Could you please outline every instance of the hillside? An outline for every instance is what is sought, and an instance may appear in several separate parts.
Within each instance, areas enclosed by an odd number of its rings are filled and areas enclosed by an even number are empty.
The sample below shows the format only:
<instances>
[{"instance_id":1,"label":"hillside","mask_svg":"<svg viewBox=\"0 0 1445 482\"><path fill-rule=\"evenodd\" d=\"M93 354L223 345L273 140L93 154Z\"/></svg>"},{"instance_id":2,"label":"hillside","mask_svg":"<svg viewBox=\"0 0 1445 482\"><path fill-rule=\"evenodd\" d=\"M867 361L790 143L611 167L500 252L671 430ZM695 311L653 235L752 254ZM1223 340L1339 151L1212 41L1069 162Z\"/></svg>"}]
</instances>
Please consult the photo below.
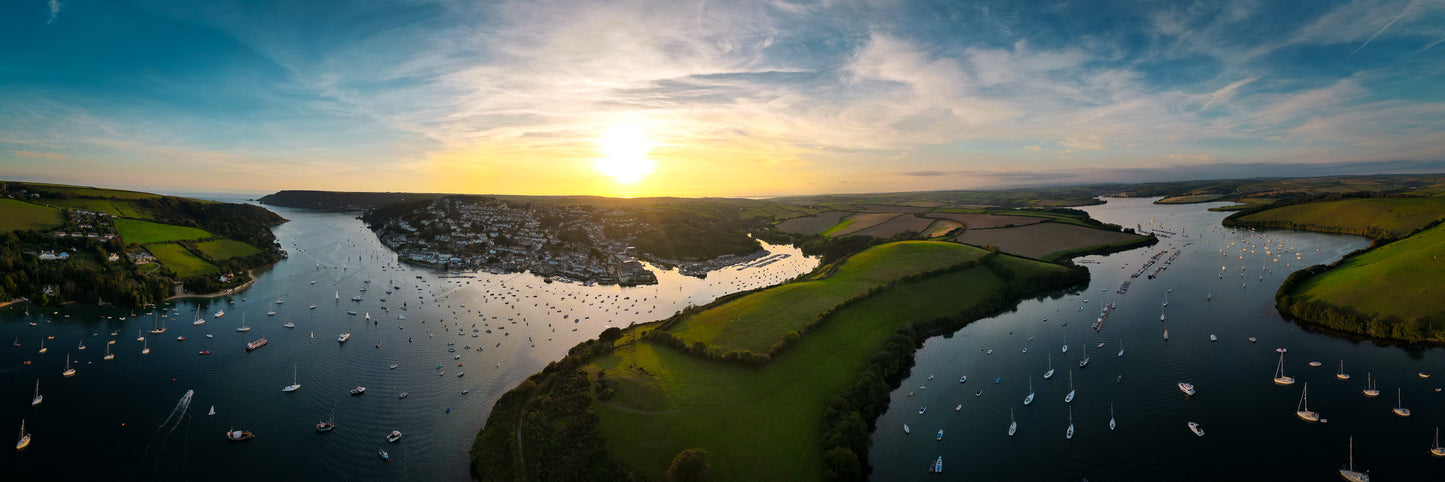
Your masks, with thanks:
<instances>
[{"instance_id":1,"label":"hillside","mask_svg":"<svg viewBox=\"0 0 1445 482\"><path fill-rule=\"evenodd\" d=\"M844 262L830 278L775 287L722 301L706 309L655 323L603 334L601 342L587 342L501 398L472 449L474 474L483 480L663 478L674 456L689 448L704 449L715 480L812 480L864 472L872 421L886 407L888 388L910 365L915 344L931 335L954 331L970 321L1012 305L1020 296L1087 280L1086 270L1021 259L953 243L908 241L875 246ZM783 326L758 335L755 321L786 312L777 319ZM769 336L779 343L766 354L741 354L737 348L759 347ZM824 301L797 306L800 292L811 292Z\"/></svg>"},{"instance_id":2,"label":"hillside","mask_svg":"<svg viewBox=\"0 0 1445 482\"><path fill-rule=\"evenodd\" d=\"M408 202L434 199L445 195L441 194L372 192L343 192L300 190L284 190L258 198L259 203L270 205L331 211L359 211L389 206Z\"/></svg>"},{"instance_id":3,"label":"hillside","mask_svg":"<svg viewBox=\"0 0 1445 482\"><path fill-rule=\"evenodd\" d=\"M77 186L31 183L0 182L0 229L0 264L8 267L0 276L0 301L23 297L40 304L55 304L73 301L92 303L100 301L135 306L158 302L175 294L175 284L182 284L192 292L212 292L248 281L245 270L274 263L284 253L273 247L275 239L268 227L285 221L278 215L258 206L214 202L146 193ZM217 274L239 274L223 282Z\"/></svg>"}]
</instances>

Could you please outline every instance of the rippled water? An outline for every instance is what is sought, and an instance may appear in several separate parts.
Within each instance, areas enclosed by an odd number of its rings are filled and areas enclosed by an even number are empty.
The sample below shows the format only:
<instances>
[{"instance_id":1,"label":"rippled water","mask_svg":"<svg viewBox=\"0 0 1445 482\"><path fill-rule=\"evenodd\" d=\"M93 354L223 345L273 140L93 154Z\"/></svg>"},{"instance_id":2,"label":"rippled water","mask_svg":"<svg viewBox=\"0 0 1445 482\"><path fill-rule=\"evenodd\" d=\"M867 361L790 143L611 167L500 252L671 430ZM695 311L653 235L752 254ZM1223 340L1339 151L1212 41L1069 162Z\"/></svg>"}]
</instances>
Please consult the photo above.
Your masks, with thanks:
<instances>
[{"instance_id":1,"label":"rippled water","mask_svg":"<svg viewBox=\"0 0 1445 482\"><path fill-rule=\"evenodd\" d=\"M15 305L0 310L0 339L19 341L22 346L0 345L0 421L14 437L23 418L34 439L26 451L0 450L0 464L10 479L267 479L459 480L467 478L467 451L497 397L574 346L608 327L663 318L690 304L704 304L723 294L775 284L811 270L818 263L788 246L767 246L770 251L791 256L762 268L724 269L699 280L668 271L658 272L660 285L630 288L551 283L529 274L443 273L401 265L354 216L272 207L289 221L274 230L292 257L258 274L258 283L234 297L182 302L154 312L76 305L54 310ZM227 443L222 433L234 427L256 433L251 442ZM163 321L168 331L137 342L137 331ZM339 428L328 434L315 434L313 424L333 416ZM284 394L280 388L291 383L293 366L299 374L300 391ZM245 344L266 335L270 344L248 354ZM37 407L29 404L37 378L45 400ZM68 353L78 373L72 378L60 376ZM405 433L400 443L388 444L383 436L395 429ZM363 396L350 396L347 391L358 385L369 387ZM187 390L195 390L188 408L179 403ZM375 451L388 449L392 462L382 462ZM108 340L116 359L102 361ZM42 338L50 336L45 355L37 353ZM344 345L335 340L340 332L353 333ZM243 318L253 331L236 332ZM196 309L206 324L195 327Z\"/></svg>"},{"instance_id":2,"label":"rippled water","mask_svg":"<svg viewBox=\"0 0 1445 482\"><path fill-rule=\"evenodd\" d=\"M1024 301L1014 312L975 322L949 337L931 338L917 354L917 366L892 397L889 411L879 419L870 456L876 480L925 479L927 465L942 455L948 476L978 480L1330 480L1346 458L1347 437L1353 435L1356 470L1368 469L1379 480L1439 480L1445 472L1445 462L1427 453L1436 426L1445 422L1445 396L1435 391L1445 374L1445 350L1385 346L1307 330L1282 319L1273 307L1273 293L1291 270L1331 261L1368 244L1362 238L1287 231L1251 232L1218 227L1225 214L1205 211L1210 205L1152 205L1150 200L1111 200L1105 205L1086 208L1095 218L1127 226L1158 226L1178 234L1152 247L1084 259L1094 278L1086 290L1052 299ZM1137 278L1126 295L1115 291L1154 253L1183 251L1157 279ZM1305 423L1293 414L1305 382L1309 383L1309 406L1329 423ZM1298 381L1292 388L1272 384L1279 347L1286 347L1285 372ZM1373 373L1383 394L1374 400L1362 396L1367 371ZM1104 302L1118 305L1099 333L1091 327ZM1396 388L1402 388L1409 419L1393 415ZM1199 394L1186 398L1174 384L1192 382ZM1197 437L1185 427L1188 420L1200 423L1207 436ZM1071 370L1076 391L1072 404L1064 404ZM1019 427L1016 437L1007 436L1011 408ZM1042 379L1050 357L1057 373L1051 380ZM1036 400L1023 406L1031 376ZM1351 380L1335 380L1341 359ZM1076 435L1065 439L1071 408ZM1108 429L1112 402L1118 430ZM1086 344L1091 363L1079 369ZM1429 380L1416 377L1421 372L1438 372ZM1273 249L1269 256L1262 249L1266 239Z\"/></svg>"}]
</instances>

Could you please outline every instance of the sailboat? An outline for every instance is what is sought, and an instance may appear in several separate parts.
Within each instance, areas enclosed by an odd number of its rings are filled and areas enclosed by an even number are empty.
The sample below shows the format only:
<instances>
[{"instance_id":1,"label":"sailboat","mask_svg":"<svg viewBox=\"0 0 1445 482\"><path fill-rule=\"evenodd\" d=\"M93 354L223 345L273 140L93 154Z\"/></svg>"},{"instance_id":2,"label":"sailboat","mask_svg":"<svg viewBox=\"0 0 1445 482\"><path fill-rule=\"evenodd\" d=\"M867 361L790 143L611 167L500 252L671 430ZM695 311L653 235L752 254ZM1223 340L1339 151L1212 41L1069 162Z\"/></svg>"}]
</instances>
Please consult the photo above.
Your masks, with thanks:
<instances>
[{"instance_id":1,"label":"sailboat","mask_svg":"<svg viewBox=\"0 0 1445 482\"><path fill-rule=\"evenodd\" d=\"M66 377L70 377L77 373L75 369L70 367L69 363L70 359L69 355L67 353L66 364L66 369L61 374Z\"/></svg>"},{"instance_id":2,"label":"sailboat","mask_svg":"<svg viewBox=\"0 0 1445 482\"><path fill-rule=\"evenodd\" d=\"M1321 421L1317 412L1310 411L1307 404L1307 396L1308 384L1305 383L1301 399L1297 407L1296 415L1301 419L1308 422L1317 422Z\"/></svg>"},{"instance_id":3,"label":"sailboat","mask_svg":"<svg viewBox=\"0 0 1445 482\"><path fill-rule=\"evenodd\" d=\"M82 338L79 342L78 346L78 350L85 350L86 348L85 344L84 343L84 339Z\"/></svg>"},{"instance_id":4,"label":"sailboat","mask_svg":"<svg viewBox=\"0 0 1445 482\"><path fill-rule=\"evenodd\" d=\"M31 440L30 434L26 434L24 427L24 421L22 418L22 424L20 430L20 435L16 445L16 450L22 450L26 448L30 444Z\"/></svg>"},{"instance_id":5,"label":"sailboat","mask_svg":"<svg viewBox=\"0 0 1445 482\"><path fill-rule=\"evenodd\" d=\"M1087 343L1083 349L1083 353L1084 357L1079 363L1079 367L1082 368L1086 367L1090 360L1089 356L1087 354Z\"/></svg>"},{"instance_id":6,"label":"sailboat","mask_svg":"<svg viewBox=\"0 0 1445 482\"><path fill-rule=\"evenodd\" d=\"M1373 381L1370 372L1367 372L1367 386L1362 392L1366 397L1373 398L1379 396L1379 391Z\"/></svg>"},{"instance_id":7,"label":"sailboat","mask_svg":"<svg viewBox=\"0 0 1445 482\"><path fill-rule=\"evenodd\" d=\"M1054 372L1051 362L1051 355L1048 355L1048 369L1043 375L1043 379L1049 379L1053 376Z\"/></svg>"},{"instance_id":8,"label":"sailboat","mask_svg":"<svg viewBox=\"0 0 1445 482\"><path fill-rule=\"evenodd\" d=\"M241 322L241 326L236 329L237 332L249 332L252 328L245 326L245 319L246 317L244 312L243 317Z\"/></svg>"},{"instance_id":9,"label":"sailboat","mask_svg":"<svg viewBox=\"0 0 1445 482\"><path fill-rule=\"evenodd\" d=\"M1285 376L1283 370L1283 359L1284 353L1280 353L1280 357L1275 376L1273 380L1275 384L1287 386L1292 384L1296 381L1291 377Z\"/></svg>"},{"instance_id":10,"label":"sailboat","mask_svg":"<svg viewBox=\"0 0 1445 482\"><path fill-rule=\"evenodd\" d=\"M339 291L336 291L335 296L335 300L339 302Z\"/></svg>"},{"instance_id":11,"label":"sailboat","mask_svg":"<svg viewBox=\"0 0 1445 482\"><path fill-rule=\"evenodd\" d=\"M1066 353L1068 350L1067 338L1067 334L1066 333L1064 343L1061 348L1061 352Z\"/></svg>"},{"instance_id":12,"label":"sailboat","mask_svg":"<svg viewBox=\"0 0 1445 482\"><path fill-rule=\"evenodd\" d=\"M1335 377L1339 380L1346 380L1350 379L1350 375L1343 371L1343 359L1340 362L1340 368L1338 372Z\"/></svg>"},{"instance_id":13,"label":"sailboat","mask_svg":"<svg viewBox=\"0 0 1445 482\"><path fill-rule=\"evenodd\" d=\"M1354 471L1353 462L1353 442L1352 437L1350 437L1349 446L1349 451L1348 466L1339 470L1339 474L1346 480L1354 482L1368 482L1369 478L1368 474Z\"/></svg>"},{"instance_id":14,"label":"sailboat","mask_svg":"<svg viewBox=\"0 0 1445 482\"><path fill-rule=\"evenodd\" d=\"M199 326L204 325L206 321L200 317L200 309L195 310L196 314L195 318L192 322L193 326Z\"/></svg>"},{"instance_id":15,"label":"sailboat","mask_svg":"<svg viewBox=\"0 0 1445 482\"><path fill-rule=\"evenodd\" d=\"M114 356L114 354L110 353L109 348L110 344L106 344L106 353L103 357L103 360L113 360Z\"/></svg>"},{"instance_id":16,"label":"sailboat","mask_svg":"<svg viewBox=\"0 0 1445 482\"><path fill-rule=\"evenodd\" d=\"M143 349L141 353L143 355L148 354L150 351L148 347L148 341L143 341Z\"/></svg>"},{"instance_id":17,"label":"sailboat","mask_svg":"<svg viewBox=\"0 0 1445 482\"><path fill-rule=\"evenodd\" d=\"M1070 389L1066 396L1064 400L1067 403L1071 403L1074 398L1075 394L1075 390L1073 386L1072 379L1072 371L1069 372L1070 378Z\"/></svg>"},{"instance_id":18,"label":"sailboat","mask_svg":"<svg viewBox=\"0 0 1445 482\"><path fill-rule=\"evenodd\" d=\"M1439 428L1437 427L1434 440L1431 447L1430 452L1433 455L1439 457L1445 457L1445 447L1440 446L1439 441Z\"/></svg>"},{"instance_id":19,"label":"sailboat","mask_svg":"<svg viewBox=\"0 0 1445 482\"><path fill-rule=\"evenodd\" d=\"M1009 427L1008 434L1010 436L1014 436L1016 432L1017 426L1014 416L1013 410L1011 407L1010 412L1010 418L1011 422ZM1438 428L1437 430L1437 440L1438 438Z\"/></svg>"},{"instance_id":20,"label":"sailboat","mask_svg":"<svg viewBox=\"0 0 1445 482\"><path fill-rule=\"evenodd\" d=\"M1031 381L1031 376L1029 379L1029 388L1030 392L1024 400L1024 405L1028 405L1031 404L1035 396L1032 386Z\"/></svg>"},{"instance_id":21,"label":"sailboat","mask_svg":"<svg viewBox=\"0 0 1445 482\"><path fill-rule=\"evenodd\" d=\"M1159 316L1161 322L1166 320L1164 319L1166 319L1164 311L1162 307L1161 308L1161 313L1160 318Z\"/></svg>"},{"instance_id":22,"label":"sailboat","mask_svg":"<svg viewBox=\"0 0 1445 482\"><path fill-rule=\"evenodd\" d=\"M143 333L139 328L138 330L138 336L137 341L145 341L145 336L144 338Z\"/></svg>"},{"instance_id":23,"label":"sailboat","mask_svg":"<svg viewBox=\"0 0 1445 482\"><path fill-rule=\"evenodd\" d=\"M162 326L157 326L157 323L160 317L156 316L153 321L153 328L149 333L156 334L164 333L167 330Z\"/></svg>"},{"instance_id":24,"label":"sailboat","mask_svg":"<svg viewBox=\"0 0 1445 482\"><path fill-rule=\"evenodd\" d=\"M1112 402L1111 405L1111 418L1109 422L1109 426L1111 431L1115 430L1116 426L1116 421L1114 415L1114 410Z\"/></svg>"},{"instance_id":25,"label":"sailboat","mask_svg":"<svg viewBox=\"0 0 1445 482\"><path fill-rule=\"evenodd\" d=\"M293 365L293 384L283 387L282 392L292 392L300 388L301 386L297 381L297 376L296 367L297 366Z\"/></svg>"},{"instance_id":26,"label":"sailboat","mask_svg":"<svg viewBox=\"0 0 1445 482\"><path fill-rule=\"evenodd\" d=\"M214 405L212 405L209 410L207 414L212 416L215 415Z\"/></svg>"},{"instance_id":27,"label":"sailboat","mask_svg":"<svg viewBox=\"0 0 1445 482\"><path fill-rule=\"evenodd\" d=\"M44 398L43 395L39 394L38 385L39 381L37 378L34 395L32 401L32 406L36 406L42 402Z\"/></svg>"},{"instance_id":28,"label":"sailboat","mask_svg":"<svg viewBox=\"0 0 1445 482\"><path fill-rule=\"evenodd\" d=\"M1066 431L1066 439L1072 439L1075 430L1074 425L1072 421L1072 411L1070 406L1069 409L1069 423L1068 427Z\"/></svg>"},{"instance_id":29,"label":"sailboat","mask_svg":"<svg viewBox=\"0 0 1445 482\"><path fill-rule=\"evenodd\" d=\"M1124 349L1122 346L1122 337L1120 340L1120 348L1117 354L1118 357L1122 357L1124 353Z\"/></svg>"},{"instance_id":30,"label":"sailboat","mask_svg":"<svg viewBox=\"0 0 1445 482\"><path fill-rule=\"evenodd\" d=\"M38 353L42 354L47 352L47 349L44 345L44 338L42 338L40 344L41 345L38 351Z\"/></svg>"},{"instance_id":31,"label":"sailboat","mask_svg":"<svg viewBox=\"0 0 1445 482\"><path fill-rule=\"evenodd\" d=\"M1401 389L1397 387L1397 405L1392 411L1397 415L1402 417L1406 417L1410 416L1411 412L1408 408L1403 408L1402 404L1401 393Z\"/></svg>"}]
</instances>

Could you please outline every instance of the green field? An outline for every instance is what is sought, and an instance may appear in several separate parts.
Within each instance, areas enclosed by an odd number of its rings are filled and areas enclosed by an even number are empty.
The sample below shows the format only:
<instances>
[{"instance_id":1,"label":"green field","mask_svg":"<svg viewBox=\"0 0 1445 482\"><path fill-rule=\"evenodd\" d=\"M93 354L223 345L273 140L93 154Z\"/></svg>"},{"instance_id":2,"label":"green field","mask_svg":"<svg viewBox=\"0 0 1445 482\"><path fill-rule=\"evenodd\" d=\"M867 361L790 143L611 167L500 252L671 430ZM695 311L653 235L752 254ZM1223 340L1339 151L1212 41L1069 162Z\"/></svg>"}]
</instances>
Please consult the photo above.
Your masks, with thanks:
<instances>
[{"instance_id":1,"label":"green field","mask_svg":"<svg viewBox=\"0 0 1445 482\"><path fill-rule=\"evenodd\" d=\"M163 196L156 194L131 191L107 189L79 186L39 183L25 183L26 187L39 192L57 194L68 193L76 196L121 199L137 199L158 198Z\"/></svg>"},{"instance_id":2,"label":"green field","mask_svg":"<svg viewBox=\"0 0 1445 482\"><path fill-rule=\"evenodd\" d=\"M1348 260L1340 265L1321 274L1310 277L1290 294L1304 301L1322 301L1333 305L1351 308L1361 313L1381 317L1395 316L1403 320L1411 318L1445 320L1445 255L1445 225L1440 225L1410 237L1382 246ZM1437 323L1435 329L1445 328Z\"/></svg>"},{"instance_id":3,"label":"green field","mask_svg":"<svg viewBox=\"0 0 1445 482\"><path fill-rule=\"evenodd\" d=\"M1431 222L1445 217L1445 197L1416 197L1412 198L1376 198L1348 199L1292 205L1270 209L1240 217L1238 221L1245 223L1289 222L1302 227L1317 227L1329 229L1362 230L1372 227L1386 231L1395 236L1403 236Z\"/></svg>"},{"instance_id":4,"label":"green field","mask_svg":"<svg viewBox=\"0 0 1445 482\"><path fill-rule=\"evenodd\" d=\"M172 271L180 278L184 278L218 271L218 267L192 254L182 246L175 244L153 244L146 247L164 266Z\"/></svg>"},{"instance_id":5,"label":"green field","mask_svg":"<svg viewBox=\"0 0 1445 482\"><path fill-rule=\"evenodd\" d=\"M53 208L9 199L0 199L0 232L31 229L38 230L52 229L61 226L64 221L61 211Z\"/></svg>"},{"instance_id":6,"label":"green field","mask_svg":"<svg viewBox=\"0 0 1445 482\"><path fill-rule=\"evenodd\" d=\"M1190 194L1167 197L1156 201L1156 204L1184 204L1201 203L1214 201L1225 196L1221 194Z\"/></svg>"},{"instance_id":7,"label":"green field","mask_svg":"<svg viewBox=\"0 0 1445 482\"><path fill-rule=\"evenodd\" d=\"M597 360L586 369L593 373L605 369L607 378L616 384L616 397L610 401L592 403L611 452L644 477L661 478L673 456L687 448L698 447L707 450L714 480L818 480L822 471L822 413L831 399L848 385L896 328L913 322L967 310L978 301L1001 290L1006 284L985 265L900 284L837 312L835 316L764 367L755 369L688 356L678 350L635 342ZM896 259L890 254L915 255L909 249L874 250L869 270L891 270L897 263L921 267L918 259ZM1004 256L1000 260L1021 279L1064 267ZM978 253L973 249L937 252L928 266L941 266ZM770 303L752 303L756 311L777 311L782 308L772 304L792 302L778 296ZM875 279L887 279L894 274L855 273Z\"/></svg>"},{"instance_id":8,"label":"green field","mask_svg":"<svg viewBox=\"0 0 1445 482\"><path fill-rule=\"evenodd\" d=\"M136 205L129 200L121 199L99 199L87 198L57 199L45 198L41 201L48 205L76 209L83 209L91 211L107 213L117 217L122 217L146 219L153 219L153 213L148 209Z\"/></svg>"},{"instance_id":9,"label":"green field","mask_svg":"<svg viewBox=\"0 0 1445 482\"><path fill-rule=\"evenodd\" d=\"M254 255L262 251L246 243L230 239L223 238L196 244L198 249L214 260L222 261L233 257Z\"/></svg>"},{"instance_id":10,"label":"green field","mask_svg":"<svg viewBox=\"0 0 1445 482\"><path fill-rule=\"evenodd\" d=\"M928 241L911 241L876 246L855 255L843 263L835 273L825 279L791 283L748 295L723 305L687 318L670 331L689 342L702 341L710 346L728 349L745 349L760 353L765 352L786 333L800 329L822 312L849 298L863 294L873 287L910 274L943 268L981 257L988 251L955 243Z\"/></svg>"},{"instance_id":11,"label":"green field","mask_svg":"<svg viewBox=\"0 0 1445 482\"><path fill-rule=\"evenodd\" d=\"M114 224L119 234L126 243L145 244L159 242L211 238L215 236L209 232L196 228L155 223L131 219L115 219Z\"/></svg>"}]
</instances>

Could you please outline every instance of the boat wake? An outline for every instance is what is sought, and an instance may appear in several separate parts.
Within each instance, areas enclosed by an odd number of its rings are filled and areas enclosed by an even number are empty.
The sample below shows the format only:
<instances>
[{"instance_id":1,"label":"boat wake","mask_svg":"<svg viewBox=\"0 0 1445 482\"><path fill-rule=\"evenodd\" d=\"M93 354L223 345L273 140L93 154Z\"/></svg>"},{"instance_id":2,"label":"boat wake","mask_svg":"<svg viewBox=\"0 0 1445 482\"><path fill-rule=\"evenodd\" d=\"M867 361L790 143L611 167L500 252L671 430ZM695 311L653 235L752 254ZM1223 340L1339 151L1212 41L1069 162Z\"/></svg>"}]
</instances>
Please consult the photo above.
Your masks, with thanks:
<instances>
[{"instance_id":1,"label":"boat wake","mask_svg":"<svg viewBox=\"0 0 1445 482\"><path fill-rule=\"evenodd\" d=\"M151 441L147 446L141 458L144 460L152 448L160 441L167 436L173 433L186 418L189 413L189 409L193 398L194 390L188 390L181 398L162 422L158 426ZM161 433L165 430L165 434Z\"/></svg>"}]
</instances>

